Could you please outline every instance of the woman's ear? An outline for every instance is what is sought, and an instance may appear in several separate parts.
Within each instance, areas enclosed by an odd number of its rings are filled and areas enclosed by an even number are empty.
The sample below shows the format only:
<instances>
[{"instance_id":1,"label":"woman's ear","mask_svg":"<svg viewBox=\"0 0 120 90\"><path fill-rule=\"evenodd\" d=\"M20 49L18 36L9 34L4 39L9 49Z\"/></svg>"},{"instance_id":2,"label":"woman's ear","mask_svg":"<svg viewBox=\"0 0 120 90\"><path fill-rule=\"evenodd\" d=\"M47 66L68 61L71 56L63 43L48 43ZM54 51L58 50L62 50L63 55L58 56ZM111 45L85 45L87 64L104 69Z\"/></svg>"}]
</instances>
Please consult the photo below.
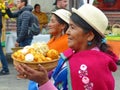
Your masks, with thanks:
<instances>
[{"instance_id":1,"label":"woman's ear","mask_svg":"<svg viewBox=\"0 0 120 90\"><path fill-rule=\"evenodd\" d=\"M64 30L66 26L65 24L61 24L61 29Z\"/></svg>"},{"instance_id":2,"label":"woman's ear","mask_svg":"<svg viewBox=\"0 0 120 90\"><path fill-rule=\"evenodd\" d=\"M94 34L91 30L88 34L88 41L92 41L93 40L95 35Z\"/></svg>"}]
</instances>

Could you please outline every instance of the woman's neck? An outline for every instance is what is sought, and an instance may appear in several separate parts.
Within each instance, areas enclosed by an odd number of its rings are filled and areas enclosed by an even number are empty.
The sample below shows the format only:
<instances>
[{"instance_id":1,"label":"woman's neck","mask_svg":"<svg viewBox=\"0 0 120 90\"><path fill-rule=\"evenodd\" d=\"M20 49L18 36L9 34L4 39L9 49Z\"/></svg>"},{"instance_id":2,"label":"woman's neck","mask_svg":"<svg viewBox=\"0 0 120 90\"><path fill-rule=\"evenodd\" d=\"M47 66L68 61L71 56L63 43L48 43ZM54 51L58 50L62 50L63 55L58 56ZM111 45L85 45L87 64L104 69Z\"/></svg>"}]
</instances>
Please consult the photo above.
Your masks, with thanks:
<instances>
[{"instance_id":1,"label":"woman's neck","mask_svg":"<svg viewBox=\"0 0 120 90\"><path fill-rule=\"evenodd\" d=\"M54 39L56 39L62 36L64 34L60 33L56 35L54 35Z\"/></svg>"}]
</instances>

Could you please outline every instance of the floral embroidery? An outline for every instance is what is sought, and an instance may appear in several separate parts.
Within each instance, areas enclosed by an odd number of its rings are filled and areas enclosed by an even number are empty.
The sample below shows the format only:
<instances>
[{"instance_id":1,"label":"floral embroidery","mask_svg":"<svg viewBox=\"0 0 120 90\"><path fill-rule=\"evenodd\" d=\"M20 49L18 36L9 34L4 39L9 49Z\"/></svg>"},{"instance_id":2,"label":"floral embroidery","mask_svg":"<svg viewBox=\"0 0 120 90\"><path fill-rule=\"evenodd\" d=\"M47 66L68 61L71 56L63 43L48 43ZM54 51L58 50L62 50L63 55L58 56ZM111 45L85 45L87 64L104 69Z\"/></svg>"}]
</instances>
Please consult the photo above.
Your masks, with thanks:
<instances>
[{"instance_id":1,"label":"floral embroidery","mask_svg":"<svg viewBox=\"0 0 120 90\"><path fill-rule=\"evenodd\" d=\"M83 63L80 67L80 70L78 72L80 79L81 77L82 82L84 85L85 90L92 90L93 88L93 84L94 83L90 82L90 80L88 76L87 66L84 64Z\"/></svg>"}]
</instances>

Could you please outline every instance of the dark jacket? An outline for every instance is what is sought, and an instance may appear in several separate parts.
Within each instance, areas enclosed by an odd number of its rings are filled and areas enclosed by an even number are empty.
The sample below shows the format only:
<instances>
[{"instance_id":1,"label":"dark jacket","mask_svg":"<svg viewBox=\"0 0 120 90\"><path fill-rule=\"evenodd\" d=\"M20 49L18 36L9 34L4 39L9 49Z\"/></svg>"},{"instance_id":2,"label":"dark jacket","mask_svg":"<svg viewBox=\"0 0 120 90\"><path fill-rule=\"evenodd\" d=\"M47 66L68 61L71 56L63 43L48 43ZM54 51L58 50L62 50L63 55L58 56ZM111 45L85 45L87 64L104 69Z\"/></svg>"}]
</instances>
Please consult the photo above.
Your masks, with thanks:
<instances>
[{"instance_id":1,"label":"dark jacket","mask_svg":"<svg viewBox=\"0 0 120 90\"><path fill-rule=\"evenodd\" d=\"M29 5L26 6L18 11L13 13L11 13L10 9L7 9L6 11L9 17L12 18L17 18L17 40L15 40L19 43L25 40L26 39L33 38L33 35L28 35L28 28L29 28L31 24L30 25L31 21L30 23L31 19L30 21L32 11L33 9L33 7Z\"/></svg>"},{"instance_id":2,"label":"dark jacket","mask_svg":"<svg viewBox=\"0 0 120 90\"><path fill-rule=\"evenodd\" d=\"M2 31L2 14L0 10L0 35Z\"/></svg>"}]
</instances>

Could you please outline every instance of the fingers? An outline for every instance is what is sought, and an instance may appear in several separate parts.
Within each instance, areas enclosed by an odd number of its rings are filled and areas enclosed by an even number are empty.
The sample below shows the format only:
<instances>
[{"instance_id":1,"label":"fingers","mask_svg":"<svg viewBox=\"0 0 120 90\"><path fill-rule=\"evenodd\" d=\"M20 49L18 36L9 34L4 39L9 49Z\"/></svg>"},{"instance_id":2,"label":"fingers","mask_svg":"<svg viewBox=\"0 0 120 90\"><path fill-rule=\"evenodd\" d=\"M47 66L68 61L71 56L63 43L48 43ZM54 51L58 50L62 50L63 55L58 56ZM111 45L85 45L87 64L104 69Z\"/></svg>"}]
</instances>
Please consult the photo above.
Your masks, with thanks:
<instances>
[{"instance_id":1,"label":"fingers","mask_svg":"<svg viewBox=\"0 0 120 90\"><path fill-rule=\"evenodd\" d=\"M21 64L21 66L25 71L29 73L33 73L34 71L34 69L30 68L30 67L24 64Z\"/></svg>"},{"instance_id":2,"label":"fingers","mask_svg":"<svg viewBox=\"0 0 120 90\"><path fill-rule=\"evenodd\" d=\"M42 71L46 69L40 64L38 64L39 70L40 71Z\"/></svg>"},{"instance_id":3,"label":"fingers","mask_svg":"<svg viewBox=\"0 0 120 90\"><path fill-rule=\"evenodd\" d=\"M24 70L25 71L23 67L22 69L22 66L20 64L16 66L16 70L21 74L24 74Z\"/></svg>"}]
</instances>

